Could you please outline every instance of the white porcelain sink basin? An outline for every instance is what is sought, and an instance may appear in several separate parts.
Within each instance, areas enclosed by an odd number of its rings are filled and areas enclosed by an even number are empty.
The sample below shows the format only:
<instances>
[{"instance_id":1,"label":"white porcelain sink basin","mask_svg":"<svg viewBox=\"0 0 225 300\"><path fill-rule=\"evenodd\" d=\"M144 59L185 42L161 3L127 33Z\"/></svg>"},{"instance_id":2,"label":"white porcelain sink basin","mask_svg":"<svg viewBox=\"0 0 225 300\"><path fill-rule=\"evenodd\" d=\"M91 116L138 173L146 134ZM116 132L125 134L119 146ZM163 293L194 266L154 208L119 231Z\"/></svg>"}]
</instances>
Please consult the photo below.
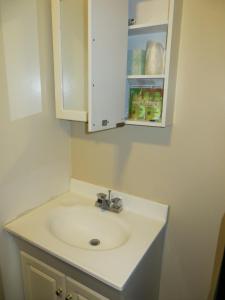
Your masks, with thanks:
<instances>
[{"instance_id":1,"label":"white porcelain sink basin","mask_svg":"<svg viewBox=\"0 0 225 300\"><path fill-rule=\"evenodd\" d=\"M99 208L95 207L96 194L100 192L107 193L107 189L72 179L71 184L71 191L60 196L52 200L7 224L5 229L22 240L53 256L110 286L122 292L127 281L164 227L167 219L168 206L153 202L153 201L114 191L112 195L122 198L124 208L122 212L118 214L106 211L103 211ZM90 245L91 239L97 239L96 245Z\"/></svg>"},{"instance_id":2,"label":"white porcelain sink basin","mask_svg":"<svg viewBox=\"0 0 225 300\"><path fill-rule=\"evenodd\" d=\"M84 249L91 250L108 250L120 247L128 241L131 233L128 224L122 220L119 216L114 213L106 211L102 211L101 209L95 207L76 205L77 206L66 208L68 207L61 207L56 209L49 217L49 228L51 233L57 238L67 244Z\"/></svg>"}]
</instances>

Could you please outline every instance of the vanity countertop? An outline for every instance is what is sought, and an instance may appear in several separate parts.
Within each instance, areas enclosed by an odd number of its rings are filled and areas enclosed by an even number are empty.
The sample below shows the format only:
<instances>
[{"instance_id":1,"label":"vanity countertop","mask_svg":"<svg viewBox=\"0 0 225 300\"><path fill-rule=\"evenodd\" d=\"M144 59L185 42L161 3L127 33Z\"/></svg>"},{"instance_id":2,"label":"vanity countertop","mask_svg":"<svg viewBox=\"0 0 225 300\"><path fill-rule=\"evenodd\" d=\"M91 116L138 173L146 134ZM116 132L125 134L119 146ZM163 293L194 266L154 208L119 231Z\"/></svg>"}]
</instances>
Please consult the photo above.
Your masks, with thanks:
<instances>
[{"instance_id":1,"label":"vanity countertop","mask_svg":"<svg viewBox=\"0 0 225 300\"><path fill-rule=\"evenodd\" d=\"M23 215L4 226L7 231L69 264L77 268L110 286L121 291L132 273L155 239L167 222L168 206L164 205L149 200L118 192L113 190L113 195L123 198L124 210L118 214L102 210L94 206L96 199L96 194L100 192L107 192L108 189L72 179L70 191ZM77 222L73 238L76 242L77 231L84 233L78 238L78 242L82 244L85 231L92 230L91 235L96 229L96 235L92 238L98 238L97 231L101 230L106 232L105 236L109 245L106 249L99 247L85 247L74 246L73 242L69 243L72 233L70 224L74 224ZM117 241L123 240L123 233L125 240L117 247L110 246L111 238ZM84 215L73 215L73 211L77 213L85 211ZM125 232L121 233L117 226ZM59 231L59 236L54 233ZM109 218L109 226L106 225ZM97 219L91 220L92 216ZM115 221L116 226L113 225Z\"/></svg>"}]
</instances>

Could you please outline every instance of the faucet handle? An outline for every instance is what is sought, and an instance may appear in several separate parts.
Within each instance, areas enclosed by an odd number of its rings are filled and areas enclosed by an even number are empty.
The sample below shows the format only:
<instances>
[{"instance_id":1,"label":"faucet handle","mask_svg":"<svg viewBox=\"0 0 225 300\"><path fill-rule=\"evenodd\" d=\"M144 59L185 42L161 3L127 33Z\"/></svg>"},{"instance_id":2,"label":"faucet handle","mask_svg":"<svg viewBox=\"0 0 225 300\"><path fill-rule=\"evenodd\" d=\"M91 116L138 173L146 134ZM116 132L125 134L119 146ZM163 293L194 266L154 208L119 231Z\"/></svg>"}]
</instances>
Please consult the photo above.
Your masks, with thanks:
<instances>
[{"instance_id":1,"label":"faucet handle","mask_svg":"<svg viewBox=\"0 0 225 300\"><path fill-rule=\"evenodd\" d=\"M103 193L98 193L97 196L98 200L102 201L106 200L107 196L107 194Z\"/></svg>"},{"instance_id":2,"label":"faucet handle","mask_svg":"<svg viewBox=\"0 0 225 300\"><path fill-rule=\"evenodd\" d=\"M107 194L103 193L98 193L97 196L96 206L98 206L98 207L102 205L104 201L105 202L107 199Z\"/></svg>"},{"instance_id":3,"label":"faucet handle","mask_svg":"<svg viewBox=\"0 0 225 300\"><path fill-rule=\"evenodd\" d=\"M95 206L98 207L102 207L103 203L105 202L107 198L107 194L103 193L98 193L97 196L97 201L95 202Z\"/></svg>"},{"instance_id":4,"label":"faucet handle","mask_svg":"<svg viewBox=\"0 0 225 300\"><path fill-rule=\"evenodd\" d=\"M112 209L113 209L119 212L121 211L123 207L122 200L121 198L117 197L116 197L111 200L112 202Z\"/></svg>"}]
</instances>

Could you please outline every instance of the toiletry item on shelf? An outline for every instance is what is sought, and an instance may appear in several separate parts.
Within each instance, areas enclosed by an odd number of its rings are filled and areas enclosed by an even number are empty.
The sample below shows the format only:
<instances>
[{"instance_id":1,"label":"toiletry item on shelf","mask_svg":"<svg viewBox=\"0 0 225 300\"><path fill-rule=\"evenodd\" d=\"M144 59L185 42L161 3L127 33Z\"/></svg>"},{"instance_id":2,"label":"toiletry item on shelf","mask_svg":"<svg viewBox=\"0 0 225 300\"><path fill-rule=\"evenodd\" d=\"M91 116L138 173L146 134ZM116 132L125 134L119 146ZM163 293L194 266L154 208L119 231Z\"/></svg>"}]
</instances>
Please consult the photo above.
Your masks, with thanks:
<instances>
[{"instance_id":1,"label":"toiletry item on shelf","mask_svg":"<svg viewBox=\"0 0 225 300\"><path fill-rule=\"evenodd\" d=\"M163 93L163 89L160 87L131 87L130 90L130 107L129 118L132 120L138 120L156 122L160 122L161 120L162 115Z\"/></svg>"},{"instance_id":2,"label":"toiletry item on shelf","mask_svg":"<svg viewBox=\"0 0 225 300\"><path fill-rule=\"evenodd\" d=\"M150 107L147 109L146 110L146 120L153 122L161 122L162 113L163 97L163 90L160 88L155 88L151 89L151 99L149 102Z\"/></svg>"},{"instance_id":3,"label":"toiletry item on shelf","mask_svg":"<svg viewBox=\"0 0 225 300\"><path fill-rule=\"evenodd\" d=\"M136 20L133 18L129 18L128 21L128 26L131 26L136 24Z\"/></svg>"},{"instance_id":4,"label":"toiletry item on shelf","mask_svg":"<svg viewBox=\"0 0 225 300\"><path fill-rule=\"evenodd\" d=\"M145 115L144 104L142 97L142 89L140 88L131 88L130 91L130 109L129 118L133 120L143 120L145 119Z\"/></svg>"},{"instance_id":5,"label":"toiletry item on shelf","mask_svg":"<svg viewBox=\"0 0 225 300\"><path fill-rule=\"evenodd\" d=\"M141 92L141 88L130 88L130 93L129 114L129 119L134 120L138 120L139 118L139 99Z\"/></svg>"},{"instance_id":6,"label":"toiletry item on shelf","mask_svg":"<svg viewBox=\"0 0 225 300\"><path fill-rule=\"evenodd\" d=\"M151 0L147 1L140 1L137 3L136 10L136 23L139 24L149 23L152 24L163 24L168 22L169 10L169 0Z\"/></svg>"},{"instance_id":7,"label":"toiletry item on shelf","mask_svg":"<svg viewBox=\"0 0 225 300\"><path fill-rule=\"evenodd\" d=\"M146 54L145 50L141 49L133 49L128 51L128 74L131 75L142 75L144 74L145 64L145 58Z\"/></svg>"},{"instance_id":8,"label":"toiletry item on shelf","mask_svg":"<svg viewBox=\"0 0 225 300\"><path fill-rule=\"evenodd\" d=\"M146 56L145 67L145 74L148 75L159 75L164 73L164 62L165 52L164 48L161 43L152 41L150 39L147 44Z\"/></svg>"}]
</instances>

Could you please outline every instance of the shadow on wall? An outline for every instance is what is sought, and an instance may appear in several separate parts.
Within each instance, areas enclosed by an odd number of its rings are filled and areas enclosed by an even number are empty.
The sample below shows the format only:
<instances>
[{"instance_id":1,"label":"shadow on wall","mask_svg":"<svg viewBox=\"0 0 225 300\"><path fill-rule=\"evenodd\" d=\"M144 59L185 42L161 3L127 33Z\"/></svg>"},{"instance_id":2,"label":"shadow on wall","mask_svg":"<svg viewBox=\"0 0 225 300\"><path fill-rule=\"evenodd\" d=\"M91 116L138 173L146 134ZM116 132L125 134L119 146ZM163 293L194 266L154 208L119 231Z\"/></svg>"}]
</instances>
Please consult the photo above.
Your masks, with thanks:
<instances>
[{"instance_id":1,"label":"shadow on wall","mask_svg":"<svg viewBox=\"0 0 225 300\"><path fill-rule=\"evenodd\" d=\"M128 160L135 144L143 144L147 145L151 147L160 146L163 148L171 146L171 139L173 127L161 128L154 128L139 126L132 126L132 131L129 125L122 128L119 128L92 133L88 133L87 129L87 125L82 123L77 122L73 122L72 127L72 138L75 142L75 140L88 141L96 145L112 145L115 150L115 154L114 167L117 170L121 170L114 179L114 183L118 188L121 182L123 174L122 170L125 169L126 165L128 164Z\"/></svg>"},{"instance_id":2,"label":"shadow on wall","mask_svg":"<svg viewBox=\"0 0 225 300\"><path fill-rule=\"evenodd\" d=\"M118 144L118 139L120 140L120 144L125 144L121 146L127 145L128 140L130 145L135 142L145 144L150 144L164 146L169 146L171 141L172 127L161 128L157 128L140 126L131 126L127 125L124 127L101 131L92 133L88 132L87 125L83 126L83 123L73 122L73 132L75 132L75 136L79 138L97 142L100 143L104 142L108 144ZM126 135L126 140L124 140L124 132ZM128 130L132 127L132 131ZM141 131L141 135L137 133ZM114 136L116 139L115 141Z\"/></svg>"},{"instance_id":3,"label":"shadow on wall","mask_svg":"<svg viewBox=\"0 0 225 300\"><path fill-rule=\"evenodd\" d=\"M224 215L221 224L220 230L219 234L217 247L215 260L214 265L214 269L212 278L210 294L209 295L208 300L212 300L215 299L216 291L219 278L222 261L224 253L225 245L225 213Z\"/></svg>"}]
</instances>

